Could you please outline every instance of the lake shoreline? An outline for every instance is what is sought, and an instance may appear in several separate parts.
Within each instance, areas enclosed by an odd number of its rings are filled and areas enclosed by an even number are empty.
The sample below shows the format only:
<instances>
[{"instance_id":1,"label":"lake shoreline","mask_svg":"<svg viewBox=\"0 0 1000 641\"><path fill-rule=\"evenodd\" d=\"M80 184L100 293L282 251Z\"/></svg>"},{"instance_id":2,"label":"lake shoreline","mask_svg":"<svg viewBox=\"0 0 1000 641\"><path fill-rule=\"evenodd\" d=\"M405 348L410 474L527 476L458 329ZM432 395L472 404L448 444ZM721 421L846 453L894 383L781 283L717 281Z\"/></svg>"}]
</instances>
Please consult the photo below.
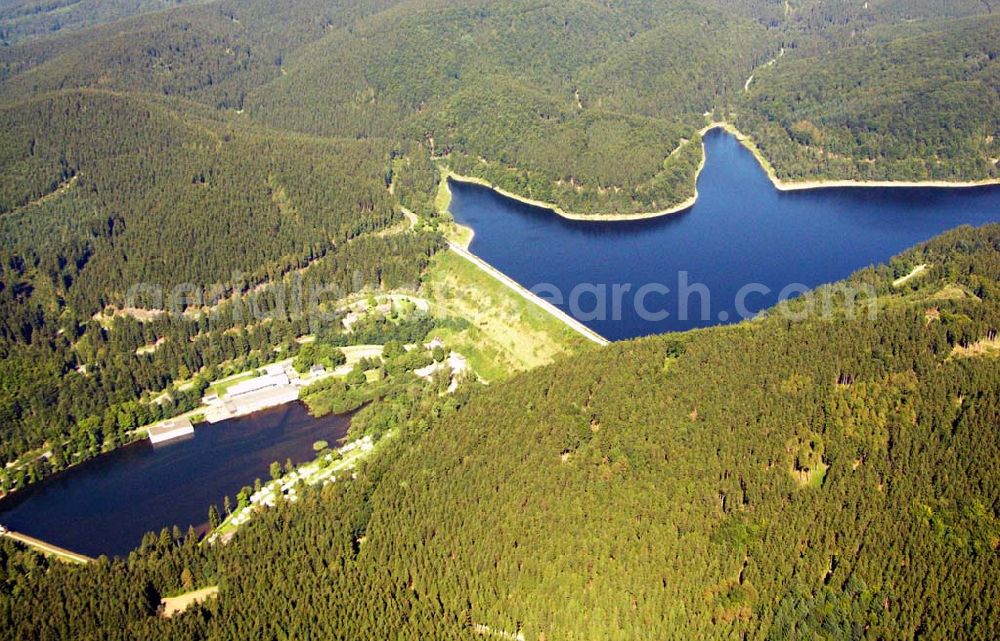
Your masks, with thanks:
<instances>
[{"instance_id":1,"label":"lake shoreline","mask_svg":"<svg viewBox=\"0 0 1000 641\"><path fill-rule=\"evenodd\" d=\"M842 188L898 188L902 189L925 188L964 189L1000 185L1000 178L965 181L930 180L915 181L832 179L818 179L795 181L785 180L778 177L772 164L766 158L751 137L745 134L730 123L721 121L711 123L699 132L702 136L714 129L721 129L733 135L747 150L751 152L776 189L785 192Z\"/></svg>"},{"instance_id":2,"label":"lake shoreline","mask_svg":"<svg viewBox=\"0 0 1000 641\"><path fill-rule=\"evenodd\" d=\"M945 190L833 190L785 195L764 178L761 167L734 136L714 131L702 139L708 158L698 183L699 201L689 213L655 220L614 225L575 224L477 185L450 182L454 198L451 209L455 221L475 229L474 253L527 288L541 293L603 336L614 341L736 322L822 284L836 282L869 265L879 264L920 243L957 226L995 223L1000 209L1000 189ZM707 288L691 299L691 283ZM747 307L746 292L752 292L752 305Z\"/></svg>"},{"instance_id":3,"label":"lake shoreline","mask_svg":"<svg viewBox=\"0 0 1000 641\"><path fill-rule=\"evenodd\" d=\"M449 242L449 249L485 273L505 286L517 295L538 307L581 335L586 339L602 347L608 346L610 341L578 320L523 286L507 275L467 249L462 247L456 243Z\"/></svg>"},{"instance_id":4,"label":"lake shoreline","mask_svg":"<svg viewBox=\"0 0 1000 641\"><path fill-rule=\"evenodd\" d=\"M291 460L300 465L315 458L314 445L320 439L331 443L344 439L350 428L352 415L332 415L314 419L301 400L195 430L195 438L182 439L157 447L143 441L113 451L33 485L0 503L0 522L10 530L32 537L45 545L92 558L128 555L147 533L175 525L182 529L204 523L207 509L244 487L253 485L255 478L266 477L269 463Z\"/></svg>"},{"instance_id":5,"label":"lake shoreline","mask_svg":"<svg viewBox=\"0 0 1000 641\"><path fill-rule=\"evenodd\" d=\"M764 156L753 140L730 123L719 121L708 124L696 133L701 137L715 129L721 129L733 135L742 146L750 151L777 191L788 192L843 188L877 188L902 189L925 188L964 189L1000 185L1000 178L965 181L928 180L924 181L865 181L849 179L826 179L795 181L784 180L778 177L771 163ZM694 177L695 185L694 195L663 211L626 214L582 214L569 212L555 204L519 195L499 187L483 178L458 174L443 165L439 165L444 182L449 180L486 187L503 196L522 203L548 210L565 219L584 222L623 222L655 219L687 211L695 205L699 196L697 184L706 163L705 147L702 140L702 158Z\"/></svg>"},{"instance_id":6,"label":"lake shoreline","mask_svg":"<svg viewBox=\"0 0 1000 641\"><path fill-rule=\"evenodd\" d=\"M458 174L442 166L442 171L444 179L468 184L472 184L488 188L503 196L528 205L548 210L565 219L586 222L606 222L637 221L658 218L683 212L689 210L696 203L698 195L696 186L694 195L676 205L661 211L630 214L580 214L567 211L555 204L519 195L499 187L482 178ZM698 170L699 175L705 164L705 156L703 148L702 160Z\"/></svg>"}]
</instances>

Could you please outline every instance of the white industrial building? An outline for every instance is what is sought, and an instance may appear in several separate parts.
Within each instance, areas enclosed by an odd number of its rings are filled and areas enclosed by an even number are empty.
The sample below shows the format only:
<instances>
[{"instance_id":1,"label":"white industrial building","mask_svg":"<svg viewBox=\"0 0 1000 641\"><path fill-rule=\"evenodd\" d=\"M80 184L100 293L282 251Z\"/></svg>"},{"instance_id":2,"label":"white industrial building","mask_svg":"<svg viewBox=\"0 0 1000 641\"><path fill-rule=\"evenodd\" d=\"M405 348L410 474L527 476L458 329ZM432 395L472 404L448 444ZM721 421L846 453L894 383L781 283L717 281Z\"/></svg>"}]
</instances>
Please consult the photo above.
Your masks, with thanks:
<instances>
[{"instance_id":1,"label":"white industrial building","mask_svg":"<svg viewBox=\"0 0 1000 641\"><path fill-rule=\"evenodd\" d=\"M278 363L264 367L264 375L234 384L226 392L222 398L215 402L221 411L212 411L207 414L207 420L212 423L238 416L242 416L297 400L299 396L299 389L291 381L283 366Z\"/></svg>"},{"instance_id":2,"label":"white industrial building","mask_svg":"<svg viewBox=\"0 0 1000 641\"><path fill-rule=\"evenodd\" d=\"M299 389L291 384L280 384L271 386L241 395L235 398L228 398L224 399L224 405L232 416L241 416L295 401L299 398Z\"/></svg>"},{"instance_id":3,"label":"white industrial building","mask_svg":"<svg viewBox=\"0 0 1000 641\"><path fill-rule=\"evenodd\" d=\"M244 381L231 386L227 391L225 395L225 400L234 400L243 396L271 388L290 385L290 380L283 368L279 365L271 365L264 369L266 373L262 376Z\"/></svg>"}]
</instances>

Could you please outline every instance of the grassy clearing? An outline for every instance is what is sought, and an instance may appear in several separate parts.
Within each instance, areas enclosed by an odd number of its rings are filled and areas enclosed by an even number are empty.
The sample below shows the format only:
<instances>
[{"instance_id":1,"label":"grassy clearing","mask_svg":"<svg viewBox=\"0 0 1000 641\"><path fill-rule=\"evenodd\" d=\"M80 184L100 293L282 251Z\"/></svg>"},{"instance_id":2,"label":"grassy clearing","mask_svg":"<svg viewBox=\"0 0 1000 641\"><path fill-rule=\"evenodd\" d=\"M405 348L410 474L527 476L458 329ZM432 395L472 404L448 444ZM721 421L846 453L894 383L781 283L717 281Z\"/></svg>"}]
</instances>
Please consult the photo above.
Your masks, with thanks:
<instances>
[{"instance_id":1,"label":"grassy clearing","mask_svg":"<svg viewBox=\"0 0 1000 641\"><path fill-rule=\"evenodd\" d=\"M977 357L1000 358L1000 337L995 337L991 339L983 339L971 344L966 347L954 346L951 356L954 358L972 358Z\"/></svg>"},{"instance_id":2,"label":"grassy clearing","mask_svg":"<svg viewBox=\"0 0 1000 641\"><path fill-rule=\"evenodd\" d=\"M255 378L257 374L256 370L253 371L245 372L222 380L211 385L209 389L209 392L218 394L220 397L224 395L229 388L241 382Z\"/></svg>"},{"instance_id":3,"label":"grassy clearing","mask_svg":"<svg viewBox=\"0 0 1000 641\"><path fill-rule=\"evenodd\" d=\"M880 309L890 309L911 306L923 306L926 311L925 318L930 323L940 317L936 305L944 301L968 299L975 301L980 300L973 292L958 284L939 279L929 279L930 265L922 269L918 266L908 274L893 281L891 293L886 293L879 296L878 305ZM912 287L903 287L901 283Z\"/></svg>"},{"instance_id":4,"label":"grassy clearing","mask_svg":"<svg viewBox=\"0 0 1000 641\"><path fill-rule=\"evenodd\" d=\"M441 179L439 183L434 203L435 208L442 221L439 225L439 229L446 239L464 248L468 249L471 244L474 233L472 229L456 223L450 211L452 196L448 182L449 171L442 170Z\"/></svg>"},{"instance_id":5,"label":"grassy clearing","mask_svg":"<svg viewBox=\"0 0 1000 641\"><path fill-rule=\"evenodd\" d=\"M472 326L460 331L448 330L435 332L453 349L465 355L474 369L489 381L501 380L515 373L550 363L562 356L588 348L591 343L549 314L519 296L456 254L449 252L442 252L436 255L424 278L421 294L430 300L432 312L437 316L465 318Z\"/></svg>"},{"instance_id":6,"label":"grassy clearing","mask_svg":"<svg viewBox=\"0 0 1000 641\"><path fill-rule=\"evenodd\" d=\"M825 462L821 460L816 463L809 469L796 469L793 465L789 470L799 487L816 489L821 488L824 482L830 466Z\"/></svg>"},{"instance_id":7,"label":"grassy clearing","mask_svg":"<svg viewBox=\"0 0 1000 641\"><path fill-rule=\"evenodd\" d=\"M443 174L438 186L437 192L435 196L434 206L437 212L442 213L450 212L450 207L452 196L447 181L447 175Z\"/></svg>"},{"instance_id":8,"label":"grassy clearing","mask_svg":"<svg viewBox=\"0 0 1000 641\"><path fill-rule=\"evenodd\" d=\"M933 301L954 300L958 300L970 297L978 298L971 294L962 287L954 284L945 284L941 289L927 299Z\"/></svg>"},{"instance_id":9,"label":"grassy clearing","mask_svg":"<svg viewBox=\"0 0 1000 641\"><path fill-rule=\"evenodd\" d=\"M452 221L441 224L439 228L443 236L449 241L467 250L470 248L473 239L474 233L472 229Z\"/></svg>"},{"instance_id":10,"label":"grassy clearing","mask_svg":"<svg viewBox=\"0 0 1000 641\"><path fill-rule=\"evenodd\" d=\"M818 488L822 487L829 469L829 465L824 462L820 462L816 468L809 471L806 486L813 488Z\"/></svg>"},{"instance_id":11,"label":"grassy clearing","mask_svg":"<svg viewBox=\"0 0 1000 641\"><path fill-rule=\"evenodd\" d=\"M178 596L161 599L161 617L169 618L184 611L193 604L205 602L208 598L214 597L218 594L219 586L212 586L198 590L186 593Z\"/></svg>"},{"instance_id":12,"label":"grassy clearing","mask_svg":"<svg viewBox=\"0 0 1000 641\"><path fill-rule=\"evenodd\" d=\"M359 345L357 346L349 346L340 348L347 360L345 364L336 369L342 372L347 372L354 368L362 359L378 359L382 357L383 345Z\"/></svg>"}]
</instances>

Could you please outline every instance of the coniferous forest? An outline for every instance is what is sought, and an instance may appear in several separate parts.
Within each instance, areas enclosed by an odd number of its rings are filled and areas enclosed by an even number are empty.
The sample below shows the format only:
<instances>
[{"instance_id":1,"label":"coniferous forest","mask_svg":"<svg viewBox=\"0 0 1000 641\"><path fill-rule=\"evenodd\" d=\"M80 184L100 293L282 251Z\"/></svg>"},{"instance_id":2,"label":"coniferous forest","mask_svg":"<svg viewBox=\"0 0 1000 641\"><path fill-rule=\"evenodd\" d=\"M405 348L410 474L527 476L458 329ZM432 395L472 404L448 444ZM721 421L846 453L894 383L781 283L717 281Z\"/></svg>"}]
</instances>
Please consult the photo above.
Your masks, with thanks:
<instances>
[{"instance_id":1,"label":"coniferous forest","mask_svg":"<svg viewBox=\"0 0 1000 641\"><path fill-rule=\"evenodd\" d=\"M993 6L982 1L876 0L864 3L805 0L642 0L617 3L505 1L295 0L275 12L267 1L186 2L168 11L151 11L157 3L77 2L73 12L90 14L43 38L20 35L45 21L39 5L0 12L0 29L9 44L0 49L0 100L19 102L30 96L81 88L183 99L283 130L345 139L388 139L418 144L456 171L484 178L512 191L585 214L659 211L690 197L699 160L697 133L711 119L733 122L758 143L782 179L995 179L1000 155L997 42L1000 25Z\"/></svg>"},{"instance_id":2,"label":"coniferous forest","mask_svg":"<svg viewBox=\"0 0 1000 641\"><path fill-rule=\"evenodd\" d=\"M1000 324L1000 225L958 229L896 259L893 265L859 272L850 282L876 286L884 309L876 321L844 314L792 323L779 315L736 326L615 344L487 388L466 388L457 396L417 395L386 410L401 432L388 449L359 468L355 480L303 491L302 499L264 512L225 544L198 545L196 534L167 530L147 537L130 557L70 567L4 542L0 625L15 638L195 639L294 638L478 638L490 631L530 638L991 639L998 633L998 442L1000 370L983 347ZM220 585L220 596L170 621L154 615L160 596L203 585ZM929 276L893 294L890 284L900 268L933 263Z\"/></svg>"},{"instance_id":3,"label":"coniferous forest","mask_svg":"<svg viewBox=\"0 0 1000 641\"><path fill-rule=\"evenodd\" d=\"M731 123L750 139L780 180L996 181L1000 176L1000 20L995 3L976 0L620 0L289 0L12 0L0 5L0 490L5 494L140 437L136 429L197 407L213 380L288 356L306 367L345 344L392 343L399 359L422 366L438 357L401 349L469 320L423 317L399 323L364 321L350 337L340 331L345 296L417 289L444 243L436 198L442 176L452 171L579 214L633 214L670 208L694 195L704 126ZM357 408L356 432L394 432L348 481L300 489L300 498L261 512L223 545L174 528L151 534L128 556L71 567L0 536L0 638L7 639L854 639L992 639L1000 637L1000 367L1000 226L956 229L847 281L876 289L882 309L875 320L839 313L792 322L777 313L742 324L613 344L489 385L463 381L452 395L376 366L351 373L390 377L369 395L345 384L314 390ZM170 620L156 615L161 597L217 584L220 595ZM313 293L322 321L301 312L301 292ZM928 271L899 288L891 284L920 264ZM404 207L423 219L411 227Z\"/></svg>"}]
</instances>

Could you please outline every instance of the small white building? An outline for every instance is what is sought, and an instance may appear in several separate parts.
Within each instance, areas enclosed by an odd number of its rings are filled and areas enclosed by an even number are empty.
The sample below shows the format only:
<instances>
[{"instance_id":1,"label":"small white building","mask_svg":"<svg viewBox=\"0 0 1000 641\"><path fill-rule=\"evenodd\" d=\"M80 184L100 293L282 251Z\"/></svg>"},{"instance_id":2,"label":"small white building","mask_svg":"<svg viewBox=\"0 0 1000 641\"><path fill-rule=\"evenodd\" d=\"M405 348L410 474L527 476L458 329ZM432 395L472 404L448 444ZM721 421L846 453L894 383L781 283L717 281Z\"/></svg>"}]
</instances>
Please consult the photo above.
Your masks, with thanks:
<instances>
[{"instance_id":1,"label":"small white building","mask_svg":"<svg viewBox=\"0 0 1000 641\"><path fill-rule=\"evenodd\" d=\"M467 359L457 352L451 352L445 361L440 363L435 362L425 367L415 370L414 374L423 379L429 379L436 373L441 370L450 370L451 376L451 381L448 390L449 393L453 393L457 390L459 382L459 377L470 370Z\"/></svg>"},{"instance_id":2,"label":"small white building","mask_svg":"<svg viewBox=\"0 0 1000 641\"><path fill-rule=\"evenodd\" d=\"M277 377L286 374L284 366L280 364L272 364L265 366L264 370L267 376Z\"/></svg>"},{"instance_id":3,"label":"small white building","mask_svg":"<svg viewBox=\"0 0 1000 641\"><path fill-rule=\"evenodd\" d=\"M186 436L193 435L194 431L193 425L189 419L184 417L174 419L149 427L147 431L151 443L156 444L161 443Z\"/></svg>"},{"instance_id":4,"label":"small white building","mask_svg":"<svg viewBox=\"0 0 1000 641\"><path fill-rule=\"evenodd\" d=\"M456 352L453 352L449 354L447 361L451 369L454 374L460 374L464 373L469 369L467 359L463 356Z\"/></svg>"}]
</instances>

